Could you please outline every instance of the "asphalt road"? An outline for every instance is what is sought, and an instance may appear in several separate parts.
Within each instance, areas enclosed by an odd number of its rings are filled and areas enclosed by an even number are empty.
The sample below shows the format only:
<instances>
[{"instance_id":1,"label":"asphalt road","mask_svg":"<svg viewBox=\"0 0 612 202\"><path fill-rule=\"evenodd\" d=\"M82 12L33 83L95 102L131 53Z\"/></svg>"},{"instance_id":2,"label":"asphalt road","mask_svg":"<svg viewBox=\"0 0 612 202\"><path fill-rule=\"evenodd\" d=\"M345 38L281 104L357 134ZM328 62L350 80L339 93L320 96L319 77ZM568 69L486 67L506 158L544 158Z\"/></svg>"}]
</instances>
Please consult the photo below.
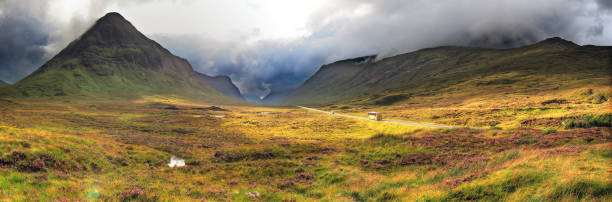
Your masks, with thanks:
<instances>
[{"instance_id":1,"label":"asphalt road","mask_svg":"<svg viewBox=\"0 0 612 202\"><path fill-rule=\"evenodd\" d=\"M414 122L407 121L387 120L384 119L379 122L386 122L393 123L410 125L417 126L429 127L440 128L458 128L455 126L444 125L434 124L430 124ZM327 114L341 116L351 118L366 120L374 121L376 120L371 120L366 117L356 116L344 114L340 114L336 112L333 114L331 114L331 112L300 106L296 106L304 109L323 113L327 113Z\"/></svg>"}]
</instances>

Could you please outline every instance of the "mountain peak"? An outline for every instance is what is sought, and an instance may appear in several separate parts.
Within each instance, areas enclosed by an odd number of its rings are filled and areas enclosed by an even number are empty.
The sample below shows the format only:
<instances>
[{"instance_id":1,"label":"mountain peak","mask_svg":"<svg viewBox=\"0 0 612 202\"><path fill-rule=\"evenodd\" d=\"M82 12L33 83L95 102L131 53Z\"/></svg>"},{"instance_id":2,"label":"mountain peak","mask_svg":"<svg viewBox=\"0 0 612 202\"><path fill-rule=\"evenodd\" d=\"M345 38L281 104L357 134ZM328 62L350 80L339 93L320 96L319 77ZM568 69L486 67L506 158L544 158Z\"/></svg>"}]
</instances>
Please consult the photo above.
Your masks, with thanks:
<instances>
[{"instance_id":1,"label":"mountain peak","mask_svg":"<svg viewBox=\"0 0 612 202\"><path fill-rule=\"evenodd\" d=\"M131 23L127 20L120 14L116 12L110 12L98 19L92 28L99 24L108 24L119 25L121 24L126 25L130 25L131 27Z\"/></svg>"},{"instance_id":2,"label":"mountain peak","mask_svg":"<svg viewBox=\"0 0 612 202\"><path fill-rule=\"evenodd\" d=\"M132 63L138 64L144 67L155 68L160 68L164 65L160 62L162 57L172 55L169 51L154 41L149 39L120 14L115 12L110 12L97 20L94 25L78 38L67 46L58 56L64 58L81 58L85 66L90 66L98 63L94 61L97 57L90 57L94 55L105 57L110 57L106 59L123 60Z\"/></svg>"},{"instance_id":3,"label":"mountain peak","mask_svg":"<svg viewBox=\"0 0 612 202\"><path fill-rule=\"evenodd\" d=\"M142 34L127 20L123 16L118 13L114 12L110 12L105 15L97 20L96 22L88 31L83 34L84 37L95 37L99 38L103 40L112 39L117 39L126 38L131 40L136 39L142 39L147 37Z\"/></svg>"},{"instance_id":4,"label":"mountain peak","mask_svg":"<svg viewBox=\"0 0 612 202\"><path fill-rule=\"evenodd\" d=\"M569 41L559 37L550 37L552 38L548 38L538 43L541 44L553 44L570 45L575 46L576 44L571 41Z\"/></svg>"},{"instance_id":5,"label":"mountain peak","mask_svg":"<svg viewBox=\"0 0 612 202\"><path fill-rule=\"evenodd\" d=\"M105 29L112 28L117 30L118 29L124 31L137 31L137 29L126 19L120 14L116 12L110 12L103 16L97 20L96 21L92 27L83 34L86 34L92 31L96 31L100 29Z\"/></svg>"},{"instance_id":6,"label":"mountain peak","mask_svg":"<svg viewBox=\"0 0 612 202\"><path fill-rule=\"evenodd\" d=\"M136 29L133 25L120 14L116 12L110 12L97 20L94 25L90 28L67 48L67 52L70 54L78 54L85 48L92 46L102 46L107 47L111 46L130 47L136 47L140 45L149 45L156 42L150 40Z\"/></svg>"},{"instance_id":7,"label":"mountain peak","mask_svg":"<svg viewBox=\"0 0 612 202\"><path fill-rule=\"evenodd\" d=\"M116 17L121 18L125 20L121 14L117 12L110 12L106 14L101 18L114 17Z\"/></svg>"}]
</instances>

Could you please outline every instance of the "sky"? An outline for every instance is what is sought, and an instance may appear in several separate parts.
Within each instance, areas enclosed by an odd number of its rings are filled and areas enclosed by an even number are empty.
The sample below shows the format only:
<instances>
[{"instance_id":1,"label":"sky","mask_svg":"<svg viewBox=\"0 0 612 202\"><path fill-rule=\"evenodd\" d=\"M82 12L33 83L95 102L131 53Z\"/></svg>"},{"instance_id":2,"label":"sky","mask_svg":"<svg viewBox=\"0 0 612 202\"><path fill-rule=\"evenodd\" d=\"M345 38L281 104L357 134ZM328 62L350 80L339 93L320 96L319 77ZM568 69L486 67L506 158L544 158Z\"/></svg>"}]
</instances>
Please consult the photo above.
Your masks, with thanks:
<instances>
[{"instance_id":1,"label":"sky","mask_svg":"<svg viewBox=\"0 0 612 202\"><path fill-rule=\"evenodd\" d=\"M612 1L606 0L375 0L135 0L0 0L0 79L14 84L38 68L84 32L99 18L109 12L119 12L139 30L175 54L188 60L196 71L211 75L229 75L245 97L255 101L271 92L279 93L290 92L317 71L321 65L344 59L376 54L378 59L430 47L450 45L501 48L517 47L557 36L581 45L612 45Z\"/></svg>"}]
</instances>

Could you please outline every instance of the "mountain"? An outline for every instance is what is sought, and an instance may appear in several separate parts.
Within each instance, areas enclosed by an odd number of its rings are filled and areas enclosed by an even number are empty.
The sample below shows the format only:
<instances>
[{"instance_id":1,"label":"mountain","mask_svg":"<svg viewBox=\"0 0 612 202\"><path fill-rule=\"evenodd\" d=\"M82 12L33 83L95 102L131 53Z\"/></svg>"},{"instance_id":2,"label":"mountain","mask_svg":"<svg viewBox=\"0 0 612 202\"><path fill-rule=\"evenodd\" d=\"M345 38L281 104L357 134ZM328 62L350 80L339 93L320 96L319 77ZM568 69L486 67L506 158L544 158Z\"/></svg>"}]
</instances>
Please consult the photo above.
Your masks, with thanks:
<instances>
[{"instance_id":1,"label":"mountain","mask_svg":"<svg viewBox=\"0 0 612 202\"><path fill-rule=\"evenodd\" d=\"M188 61L174 55L157 43L141 33L129 22L119 14L114 12L106 14L81 36L72 42L68 46L30 75L13 85L8 89L3 90L0 95L18 97L37 97L60 96L103 98L126 98L131 99L151 95L174 96L186 99L210 102L234 102L235 100L224 95L210 87L200 80L198 73L194 71Z\"/></svg>"},{"instance_id":2,"label":"mountain","mask_svg":"<svg viewBox=\"0 0 612 202\"><path fill-rule=\"evenodd\" d=\"M580 46L568 41L555 37L527 46L509 49L493 49L462 47L444 47L430 48L386 58L376 61L370 56L340 61L325 65L286 98L279 101L278 104L289 105L344 103L355 103L379 105L388 105L407 100L414 96L422 96L460 94L485 96L506 93L525 93L582 87L590 85L610 85L612 80L612 46Z\"/></svg>"},{"instance_id":3,"label":"mountain","mask_svg":"<svg viewBox=\"0 0 612 202\"><path fill-rule=\"evenodd\" d=\"M0 87L10 85L8 83L1 80L0 81Z\"/></svg>"},{"instance_id":4,"label":"mountain","mask_svg":"<svg viewBox=\"0 0 612 202\"><path fill-rule=\"evenodd\" d=\"M211 87L224 94L225 95L233 97L239 99L244 100L244 99L239 90L233 83L230 77L226 76L209 76L205 74L199 73L197 73L199 78L206 84Z\"/></svg>"}]
</instances>

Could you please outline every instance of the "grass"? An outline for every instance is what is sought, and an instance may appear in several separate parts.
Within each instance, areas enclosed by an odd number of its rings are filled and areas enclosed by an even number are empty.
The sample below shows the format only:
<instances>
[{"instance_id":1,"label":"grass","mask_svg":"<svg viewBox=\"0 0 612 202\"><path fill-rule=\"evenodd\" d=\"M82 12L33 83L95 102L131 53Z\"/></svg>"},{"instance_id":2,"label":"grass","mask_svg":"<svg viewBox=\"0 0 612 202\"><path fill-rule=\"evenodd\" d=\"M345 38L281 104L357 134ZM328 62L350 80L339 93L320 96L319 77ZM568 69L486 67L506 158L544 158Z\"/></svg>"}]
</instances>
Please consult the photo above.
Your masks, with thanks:
<instances>
[{"instance_id":1,"label":"grass","mask_svg":"<svg viewBox=\"0 0 612 202\"><path fill-rule=\"evenodd\" d=\"M358 115L364 115L368 111L383 112L383 119L403 120L480 128L505 129L528 128L566 130L575 128L608 127L609 121L609 111L612 110L608 102L597 104L589 102L582 102L584 88L561 90L557 92L546 92L541 95L533 95L511 94L500 96L477 96L461 94L457 95L447 94L443 97L435 96L412 96L409 102L402 102L387 106L368 105L364 106L359 103L347 104L352 108L346 109L333 109L325 105L314 107L326 110L334 110L339 113ZM543 106L539 103L559 97L566 97L569 103ZM610 91L609 87L590 88L594 93Z\"/></svg>"},{"instance_id":2,"label":"grass","mask_svg":"<svg viewBox=\"0 0 612 202\"><path fill-rule=\"evenodd\" d=\"M609 179L601 179L610 168L610 133L599 127L562 130L542 136L542 130L525 128L481 129L436 129L346 118L294 108L278 108L216 105L226 111L201 110L211 107L176 99L149 97L142 100L130 101L107 101L73 100L69 102L39 99L8 99L0 107L4 114L0 118L0 198L11 200L131 200L140 201L173 200L187 201L206 200L217 201L224 200L237 201L254 200L271 201L294 200L300 201L327 200L383 201L442 200L565 200L572 199L600 201L609 200ZM185 159L187 167L170 168L166 165L172 155Z\"/></svg>"}]
</instances>

